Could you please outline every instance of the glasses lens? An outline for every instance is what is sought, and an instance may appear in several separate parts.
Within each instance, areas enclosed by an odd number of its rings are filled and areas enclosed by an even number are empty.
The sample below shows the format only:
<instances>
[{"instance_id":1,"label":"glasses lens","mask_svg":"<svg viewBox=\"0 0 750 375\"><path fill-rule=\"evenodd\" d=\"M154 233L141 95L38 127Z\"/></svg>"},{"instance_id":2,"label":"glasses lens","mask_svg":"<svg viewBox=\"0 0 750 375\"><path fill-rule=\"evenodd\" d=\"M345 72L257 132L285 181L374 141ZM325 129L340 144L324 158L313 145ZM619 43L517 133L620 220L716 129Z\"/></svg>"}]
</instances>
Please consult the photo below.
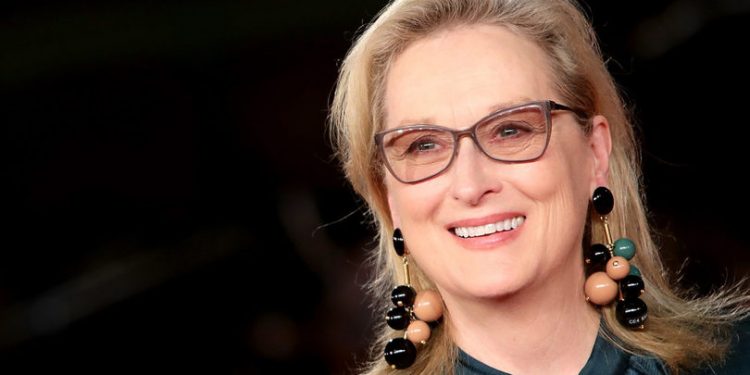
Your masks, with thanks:
<instances>
[{"instance_id":1,"label":"glasses lens","mask_svg":"<svg viewBox=\"0 0 750 375\"><path fill-rule=\"evenodd\" d=\"M474 134L482 150L493 159L511 162L531 161L540 157L544 153L549 135L549 111L544 101L512 108L492 115L478 123L474 129ZM438 174L448 167L454 154L454 133L459 137L469 134L465 131L453 131L439 127L425 126L414 126L387 132L382 135L382 150L389 168L394 175L403 182L416 182Z\"/></svg>"},{"instance_id":2,"label":"glasses lens","mask_svg":"<svg viewBox=\"0 0 750 375\"><path fill-rule=\"evenodd\" d=\"M415 128L396 131L386 134L383 139L383 147L385 156L393 174L404 182L411 182L426 178L438 173L450 163L453 151L453 137L451 133L445 130L430 128Z\"/></svg>"},{"instance_id":3,"label":"glasses lens","mask_svg":"<svg viewBox=\"0 0 750 375\"><path fill-rule=\"evenodd\" d=\"M494 159L506 161L526 161L538 158L543 152L546 145L548 128L546 111L542 105L534 105L515 109L509 112L502 112L495 116L487 119L477 126L476 133L479 142L486 153Z\"/></svg>"}]
</instances>

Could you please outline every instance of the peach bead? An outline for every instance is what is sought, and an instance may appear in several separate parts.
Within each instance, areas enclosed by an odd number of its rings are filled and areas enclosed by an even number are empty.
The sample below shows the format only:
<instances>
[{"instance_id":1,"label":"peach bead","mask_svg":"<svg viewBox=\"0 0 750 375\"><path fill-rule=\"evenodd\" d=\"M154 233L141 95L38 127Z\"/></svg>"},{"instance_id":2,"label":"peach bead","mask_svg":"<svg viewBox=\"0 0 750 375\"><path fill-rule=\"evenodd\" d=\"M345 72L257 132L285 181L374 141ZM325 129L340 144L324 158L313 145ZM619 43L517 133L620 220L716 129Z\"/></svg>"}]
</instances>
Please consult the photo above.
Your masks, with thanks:
<instances>
[{"instance_id":1,"label":"peach bead","mask_svg":"<svg viewBox=\"0 0 750 375\"><path fill-rule=\"evenodd\" d=\"M585 283L584 289L589 301L597 305L605 305L616 299L618 292L618 284L613 280L604 272L596 272L589 276Z\"/></svg>"},{"instance_id":2,"label":"peach bead","mask_svg":"<svg viewBox=\"0 0 750 375\"><path fill-rule=\"evenodd\" d=\"M433 290L425 290L418 292L413 307L413 311L418 319L429 322L438 320L442 316L443 308L442 300L439 294Z\"/></svg>"},{"instance_id":3,"label":"peach bead","mask_svg":"<svg viewBox=\"0 0 750 375\"><path fill-rule=\"evenodd\" d=\"M414 320L408 325L406 333L407 339L416 344L420 343L425 344L429 338L431 333L429 325L423 321L419 320Z\"/></svg>"},{"instance_id":4,"label":"peach bead","mask_svg":"<svg viewBox=\"0 0 750 375\"><path fill-rule=\"evenodd\" d=\"M627 259L621 256L613 256L607 263L606 268L606 272L608 276L612 279L617 281L622 279L629 274L630 268L629 261L628 263Z\"/></svg>"}]
</instances>

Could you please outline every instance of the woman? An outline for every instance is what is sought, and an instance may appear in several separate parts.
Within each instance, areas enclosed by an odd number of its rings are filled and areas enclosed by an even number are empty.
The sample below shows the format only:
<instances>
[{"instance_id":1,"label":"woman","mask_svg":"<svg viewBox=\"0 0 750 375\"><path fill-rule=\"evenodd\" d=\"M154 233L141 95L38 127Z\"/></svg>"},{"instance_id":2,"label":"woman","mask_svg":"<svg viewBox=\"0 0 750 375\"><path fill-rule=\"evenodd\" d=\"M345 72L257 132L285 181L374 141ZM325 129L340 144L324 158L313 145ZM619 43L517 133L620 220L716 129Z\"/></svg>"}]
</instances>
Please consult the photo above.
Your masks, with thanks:
<instances>
[{"instance_id":1,"label":"woman","mask_svg":"<svg viewBox=\"0 0 750 375\"><path fill-rule=\"evenodd\" d=\"M407 0L390 3L356 41L342 66L332 108L331 125L347 178L368 204L379 229L379 245L372 254L378 277L371 284L373 295L384 304L394 285L403 284L394 290L374 359L367 371L380 374L401 368L410 373L660 373L705 368L744 372L732 345L734 322L747 316L747 296L733 289L698 300L683 298L666 282L641 201L639 161L632 129L613 81L602 60L591 27L576 5L568 0Z\"/></svg>"}]
</instances>

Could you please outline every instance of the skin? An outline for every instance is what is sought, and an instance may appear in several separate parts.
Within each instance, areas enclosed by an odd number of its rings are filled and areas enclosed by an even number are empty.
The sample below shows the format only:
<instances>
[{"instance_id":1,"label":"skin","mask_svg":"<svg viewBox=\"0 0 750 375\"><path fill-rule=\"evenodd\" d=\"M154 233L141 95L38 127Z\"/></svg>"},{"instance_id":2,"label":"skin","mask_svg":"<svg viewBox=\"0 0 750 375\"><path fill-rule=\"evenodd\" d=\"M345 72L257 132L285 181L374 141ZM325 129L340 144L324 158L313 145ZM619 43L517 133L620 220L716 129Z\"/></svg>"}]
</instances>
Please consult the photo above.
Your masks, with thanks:
<instances>
[{"instance_id":1,"label":"skin","mask_svg":"<svg viewBox=\"0 0 750 375\"><path fill-rule=\"evenodd\" d=\"M546 153L535 162L510 164L494 161L485 156L468 137L461 139L457 156L448 170L432 179L416 184L402 184L386 173L385 182L394 226L402 229L411 258L436 285L446 304L453 340L468 354L493 367L513 373L578 373L588 359L596 337L600 316L583 298L582 238L591 194L597 186L606 186L610 148L609 125L603 116L594 116L592 133L585 135L571 112L559 111L552 114L552 134ZM549 65L543 51L532 42L499 26L473 25L443 30L414 43L396 58L387 77L385 104L387 129L418 123L437 124L458 129L467 128L495 109L530 101L550 99L566 104L554 90ZM456 226L480 225L519 215L525 216L525 222L514 230L471 239L460 239L451 230Z\"/></svg>"}]
</instances>

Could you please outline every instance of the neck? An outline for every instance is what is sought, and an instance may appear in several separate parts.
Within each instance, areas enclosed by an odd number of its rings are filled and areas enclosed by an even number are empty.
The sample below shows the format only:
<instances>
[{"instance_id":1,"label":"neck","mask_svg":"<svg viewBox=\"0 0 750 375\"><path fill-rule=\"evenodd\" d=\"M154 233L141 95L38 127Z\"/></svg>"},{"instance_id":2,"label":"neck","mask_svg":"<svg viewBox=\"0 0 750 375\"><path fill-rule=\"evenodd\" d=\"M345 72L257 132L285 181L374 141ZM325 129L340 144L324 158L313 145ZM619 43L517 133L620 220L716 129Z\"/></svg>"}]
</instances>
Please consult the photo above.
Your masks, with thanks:
<instances>
[{"instance_id":1,"label":"neck","mask_svg":"<svg viewBox=\"0 0 750 375\"><path fill-rule=\"evenodd\" d=\"M495 299L474 299L446 298L445 302L450 312L450 331L456 344L471 356L492 367L506 372L529 374L543 373L578 374L587 362L597 336L600 318L599 314L585 299L583 291L584 278L582 272L571 272L546 280L543 285L533 286L513 295Z\"/></svg>"}]
</instances>

